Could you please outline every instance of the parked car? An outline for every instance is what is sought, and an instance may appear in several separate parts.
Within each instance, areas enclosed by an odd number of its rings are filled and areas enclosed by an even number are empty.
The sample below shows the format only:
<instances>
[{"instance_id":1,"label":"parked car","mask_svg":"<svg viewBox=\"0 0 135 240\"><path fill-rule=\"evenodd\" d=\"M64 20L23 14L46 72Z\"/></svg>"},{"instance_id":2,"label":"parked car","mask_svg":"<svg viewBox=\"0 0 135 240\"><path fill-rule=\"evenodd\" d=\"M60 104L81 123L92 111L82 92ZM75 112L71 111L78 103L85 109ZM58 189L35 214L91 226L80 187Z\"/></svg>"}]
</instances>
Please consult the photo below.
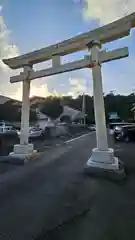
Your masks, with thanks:
<instances>
[{"instance_id":1,"label":"parked car","mask_svg":"<svg viewBox=\"0 0 135 240\"><path fill-rule=\"evenodd\" d=\"M115 127L114 132L114 140L117 141L123 141L127 142L131 141L135 141L135 125L127 125L125 126L119 126Z\"/></svg>"},{"instance_id":2,"label":"parked car","mask_svg":"<svg viewBox=\"0 0 135 240\"><path fill-rule=\"evenodd\" d=\"M31 127L29 130L29 137L32 138L36 138L44 136L43 135L43 130L41 128L37 127Z\"/></svg>"},{"instance_id":3,"label":"parked car","mask_svg":"<svg viewBox=\"0 0 135 240\"><path fill-rule=\"evenodd\" d=\"M117 128L117 129L122 127L123 126L134 126L135 124L135 123L122 122L118 122L116 123L110 123L108 124L109 132L110 135L113 135L116 128Z\"/></svg>"},{"instance_id":4,"label":"parked car","mask_svg":"<svg viewBox=\"0 0 135 240\"><path fill-rule=\"evenodd\" d=\"M17 135L17 130L13 127L9 125L10 126L0 126L0 134L4 134L13 135Z\"/></svg>"},{"instance_id":5,"label":"parked car","mask_svg":"<svg viewBox=\"0 0 135 240\"><path fill-rule=\"evenodd\" d=\"M95 131L96 131L96 125L94 124L92 125L90 125L89 128L90 130Z\"/></svg>"},{"instance_id":6,"label":"parked car","mask_svg":"<svg viewBox=\"0 0 135 240\"><path fill-rule=\"evenodd\" d=\"M36 138L44 136L43 135L43 130L41 128L37 127L29 127L29 138ZM18 136L20 137L21 132L19 131L17 131Z\"/></svg>"}]
</instances>

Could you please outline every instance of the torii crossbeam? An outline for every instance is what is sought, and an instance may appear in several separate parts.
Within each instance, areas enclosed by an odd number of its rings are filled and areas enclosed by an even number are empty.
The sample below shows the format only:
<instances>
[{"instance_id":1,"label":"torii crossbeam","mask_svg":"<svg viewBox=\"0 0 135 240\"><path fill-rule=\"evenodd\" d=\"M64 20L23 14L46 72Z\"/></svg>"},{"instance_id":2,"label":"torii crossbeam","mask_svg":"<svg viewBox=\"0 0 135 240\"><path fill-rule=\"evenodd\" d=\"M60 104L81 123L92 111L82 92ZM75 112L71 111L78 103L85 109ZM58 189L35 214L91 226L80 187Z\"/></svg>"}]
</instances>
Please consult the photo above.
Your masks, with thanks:
<instances>
[{"instance_id":1,"label":"torii crossbeam","mask_svg":"<svg viewBox=\"0 0 135 240\"><path fill-rule=\"evenodd\" d=\"M118 171L119 167L118 159L114 157L113 149L108 149L107 134L105 119L104 102L103 98L102 83L101 66L103 63L118 59L123 58L128 56L128 49L127 47L115 50L108 52L104 51L100 51L101 45L129 35L131 28L135 27L135 13L127 16L110 24L86 33L80 35L65 41L24 55L10 59L4 59L3 62L13 69L23 68L23 72L19 73L21 74L10 78L11 83L23 81L22 119L21 117L21 129L20 144L14 146L14 152L10 155L20 156L20 157L32 154L33 150L33 145L28 143L29 133L28 129L29 125L29 100L30 84L31 80L38 78L49 76L79 69L86 68L92 68L93 82L94 102L95 116L96 128L97 144L97 148L93 149L92 156L87 163L87 167L90 169L98 169ZM87 48L90 53L88 56L84 56L84 59L72 62L65 64L61 64L61 57L65 55L79 51ZM42 62L46 61L52 59L52 67L48 69L44 69L39 71L33 71L33 65Z\"/></svg>"}]
</instances>

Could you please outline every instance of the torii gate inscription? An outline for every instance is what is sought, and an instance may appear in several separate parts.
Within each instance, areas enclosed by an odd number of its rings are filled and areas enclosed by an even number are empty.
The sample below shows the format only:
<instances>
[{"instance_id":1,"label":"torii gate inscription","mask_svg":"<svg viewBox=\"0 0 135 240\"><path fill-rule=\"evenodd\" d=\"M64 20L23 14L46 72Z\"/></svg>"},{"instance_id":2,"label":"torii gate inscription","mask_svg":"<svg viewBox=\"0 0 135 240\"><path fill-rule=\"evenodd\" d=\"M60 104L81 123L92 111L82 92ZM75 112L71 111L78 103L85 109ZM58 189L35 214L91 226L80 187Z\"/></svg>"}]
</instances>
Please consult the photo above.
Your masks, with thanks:
<instances>
[{"instance_id":1,"label":"torii gate inscription","mask_svg":"<svg viewBox=\"0 0 135 240\"><path fill-rule=\"evenodd\" d=\"M87 161L87 166L94 169L119 170L118 159L114 155L113 149L108 149L107 133L105 120L104 101L103 96L102 85L101 64L107 62L118 59L123 58L128 56L128 48L123 48L115 50L108 52L104 51L100 51L101 45L129 35L131 28L135 27L135 13L134 13L112 23L102 27L75 37L57 44L32 52L21 56L10 59L4 59L3 62L13 69L23 68L23 72L16 76L10 78L11 83L23 81L22 115L21 120L21 129L20 144L14 146L14 152L10 155L24 157L34 152L33 145L28 143L29 133L29 104L30 82L34 79L53 75L75 70L85 68L92 68L94 101L95 117L96 126L97 148L93 149L91 158ZM84 49L88 49L90 53L89 55L84 57L84 59L78 61L72 62L65 64L61 65L61 57L68 54L83 50ZM52 59L52 67L48 69L44 69L39 71L33 71L33 65L39 63L46 61Z\"/></svg>"}]
</instances>

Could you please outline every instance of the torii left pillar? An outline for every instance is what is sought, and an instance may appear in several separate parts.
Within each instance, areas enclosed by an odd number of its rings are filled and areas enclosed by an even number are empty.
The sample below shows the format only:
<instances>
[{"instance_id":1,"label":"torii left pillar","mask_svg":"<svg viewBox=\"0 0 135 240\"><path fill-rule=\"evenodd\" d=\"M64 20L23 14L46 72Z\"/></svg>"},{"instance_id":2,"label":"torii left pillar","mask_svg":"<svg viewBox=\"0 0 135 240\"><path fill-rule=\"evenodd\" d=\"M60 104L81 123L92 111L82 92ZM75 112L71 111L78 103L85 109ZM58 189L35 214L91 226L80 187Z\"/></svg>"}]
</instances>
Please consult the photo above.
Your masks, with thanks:
<instances>
[{"instance_id":1,"label":"torii left pillar","mask_svg":"<svg viewBox=\"0 0 135 240\"><path fill-rule=\"evenodd\" d=\"M34 144L29 144L29 124L30 106L29 96L30 94L30 82L28 79L29 72L33 69L32 68L28 66L26 66L25 65L23 74L24 74L26 78L25 79L22 83L22 103L21 120L21 129L20 140L20 144L14 145L14 150L11 154L10 152L10 156L22 158L24 158L30 155L34 152L33 145Z\"/></svg>"}]
</instances>

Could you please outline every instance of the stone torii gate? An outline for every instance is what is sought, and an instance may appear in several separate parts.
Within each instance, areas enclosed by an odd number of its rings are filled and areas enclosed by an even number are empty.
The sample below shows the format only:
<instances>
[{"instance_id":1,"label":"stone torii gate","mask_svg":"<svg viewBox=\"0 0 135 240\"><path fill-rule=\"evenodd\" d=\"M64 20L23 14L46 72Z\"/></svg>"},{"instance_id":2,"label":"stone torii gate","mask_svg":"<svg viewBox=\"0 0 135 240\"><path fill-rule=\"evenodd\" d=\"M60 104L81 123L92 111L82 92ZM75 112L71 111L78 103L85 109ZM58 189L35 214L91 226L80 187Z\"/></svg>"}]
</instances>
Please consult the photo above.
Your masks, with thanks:
<instances>
[{"instance_id":1,"label":"stone torii gate","mask_svg":"<svg viewBox=\"0 0 135 240\"><path fill-rule=\"evenodd\" d=\"M75 70L85 68L92 68L94 101L95 116L96 128L97 148L93 149L92 155L88 161L87 166L93 169L118 170L119 168L118 159L114 155L113 149L108 149L107 133L105 120L104 101L103 96L102 85L101 64L107 62L118 59L123 58L128 56L128 48L123 48L115 50L108 52L104 51L100 51L101 45L129 35L131 28L135 27L135 13L134 13L112 23L102 27L80 35L65 41L59 43L33 52L17 57L10 59L4 59L3 62L13 69L23 68L23 72L19 73L21 74L10 78L10 82L13 83L23 81L22 115L21 120L21 127L20 144L14 146L14 152L9 155L14 156L24 157L33 153L34 152L33 145L29 144L28 140L29 130L28 131L29 123L29 105L30 82L34 79L53 75ZM64 64L61 64L61 56L83 50L88 48L89 55L84 57L84 59ZM46 61L52 59L52 67L48 69L44 69L39 71L33 71L33 65L39 63Z\"/></svg>"}]
</instances>

